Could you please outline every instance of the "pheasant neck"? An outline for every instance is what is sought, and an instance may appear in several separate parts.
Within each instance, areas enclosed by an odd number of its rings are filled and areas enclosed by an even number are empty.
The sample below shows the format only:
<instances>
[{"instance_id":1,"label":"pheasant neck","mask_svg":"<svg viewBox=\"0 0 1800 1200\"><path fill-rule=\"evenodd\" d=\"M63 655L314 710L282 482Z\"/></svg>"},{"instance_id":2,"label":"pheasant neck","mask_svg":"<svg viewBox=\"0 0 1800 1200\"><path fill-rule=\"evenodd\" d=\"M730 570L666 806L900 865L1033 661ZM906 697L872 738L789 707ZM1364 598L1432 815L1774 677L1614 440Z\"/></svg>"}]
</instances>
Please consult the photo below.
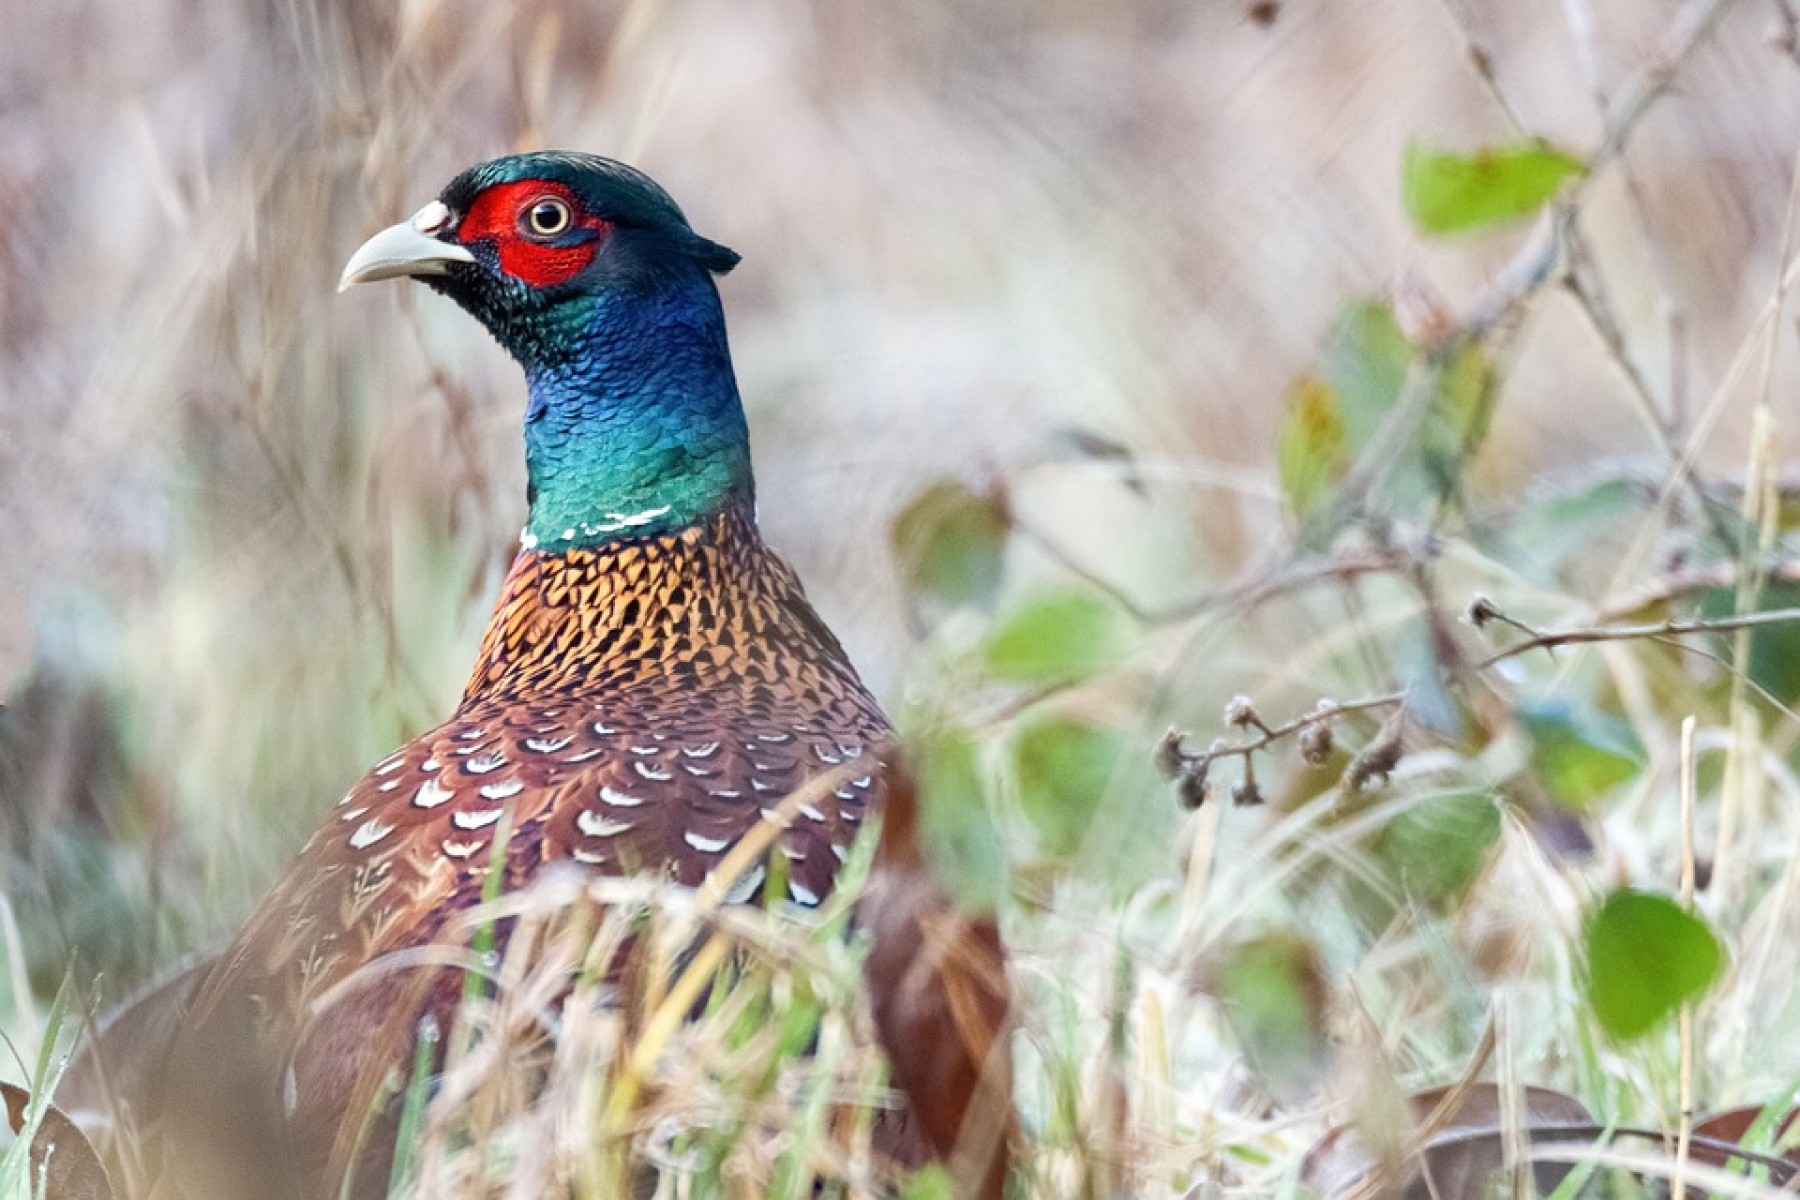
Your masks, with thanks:
<instances>
[{"instance_id":1,"label":"pheasant neck","mask_svg":"<svg viewBox=\"0 0 1800 1200\"><path fill-rule=\"evenodd\" d=\"M542 357L528 367L529 402L524 424L531 510L524 538L526 547L551 552L599 547L621 538L671 532L695 525L730 506L750 504L753 494L746 425L729 356L722 313L711 279L700 278L649 293L595 297L583 330L570 330L574 354Z\"/></svg>"}]
</instances>

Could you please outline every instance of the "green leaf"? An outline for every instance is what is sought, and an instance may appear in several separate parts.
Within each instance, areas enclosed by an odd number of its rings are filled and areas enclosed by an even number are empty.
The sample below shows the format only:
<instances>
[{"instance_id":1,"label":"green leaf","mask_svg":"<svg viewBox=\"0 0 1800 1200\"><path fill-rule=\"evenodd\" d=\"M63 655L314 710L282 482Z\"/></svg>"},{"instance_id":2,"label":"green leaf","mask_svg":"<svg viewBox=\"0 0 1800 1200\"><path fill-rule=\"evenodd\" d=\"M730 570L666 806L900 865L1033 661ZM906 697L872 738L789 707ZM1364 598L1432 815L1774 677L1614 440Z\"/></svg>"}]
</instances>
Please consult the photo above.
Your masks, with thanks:
<instances>
[{"instance_id":1,"label":"green leaf","mask_svg":"<svg viewBox=\"0 0 1800 1200\"><path fill-rule=\"evenodd\" d=\"M989 913L998 909L1007 891L1008 875L1005 848L990 816L978 750L969 738L960 734L941 734L922 747L919 777L921 808L919 834L921 850L931 864L938 879L959 905L970 912Z\"/></svg>"},{"instance_id":2,"label":"green leaf","mask_svg":"<svg viewBox=\"0 0 1800 1200\"><path fill-rule=\"evenodd\" d=\"M1346 430L1336 391L1323 379L1309 375L1296 381L1289 389L1285 417L1279 436L1277 456L1280 481L1290 512L1302 524L1330 507L1337 486L1349 468L1350 460Z\"/></svg>"},{"instance_id":3,"label":"green leaf","mask_svg":"<svg viewBox=\"0 0 1800 1200\"><path fill-rule=\"evenodd\" d=\"M1742 665L1751 680L1786 704L1800 699L1800 622L1761 626L1750 632L1748 657ZM1737 598L1732 588L1714 588L1701 593L1700 615L1710 620L1737 615ZM1788 583L1770 583L1763 591L1758 611L1800 606L1800 585Z\"/></svg>"},{"instance_id":4,"label":"green leaf","mask_svg":"<svg viewBox=\"0 0 1800 1200\"><path fill-rule=\"evenodd\" d=\"M1474 456L1485 437L1491 413L1496 374L1483 348L1472 343L1460 349L1437 369L1431 403L1414 440L1427 499L1432 500L1459 492L1465 463Z\"/></svg>"},{"instance_id":5,"label":"green leaf","mask_svg":"<svg viewBox=\"0 0 1800 1200\"><path fill-rule=\"evenodd\" d=\"M1301 377L1290 389L1277 449L1280 478L1290 511L1315 540L1336 530L1335 525L1315 519L1329 514L1339 498L1339 486L1357 465L1369 470L1379 496L1357 496L1409 511L1418 511L1459 490L1464 465L1481 443L1488 423L1495 375L1481 347L1467 346L1441 362L1433 361L1418 383L1430 393L1409 399L1406 414L1410 429L1390 429L1421 353L1408 340L1391 309L1384 303L1363 300L1348 307L1333 326L1322 354L1319 374Z\"/></svg>"},{"instance_id":6,"label":"green leaf","mask_svg":"<svg viewBox=\"0 0 1800 1200\"><path fill-rule=\"evenodd\" d=\"M1418 615L1406 619L1395 627L1391 639L1390 653L1396 678L1406 693L1407 721L1453 741L1462 741L1470 727L1470 717L1458 692L1450 688L1437 642L1439 631L1426 616Z\"/></svg>"},{"instance_id":7,"label":"green leaf","mask_svg":"<svg viewBox=\"0 0 1800 1200\"><path fill-rule=\"evenodd\" d=\"M1614 789L1639 776L1646 757L1629 725L1620 719L1587 706L1561 701L1540 701L1521 704L1514 713L1530 741L1530 761L1533 772L1556 801L1572 809L1583 810Z\"/></svg>"},{"instance_id":8,"label":"green leaf","mask_svg":"<svg viewBox=\"0 0 1800 1200\"><path fill-rule=\"evenodd\" d=\"M1500 813L1493 799L1485 793L1467 792L1430 797L1398 814L1375 838L1373 849L1386 874L1397 881L1406 894L1422 905L1437 909L1460 898L1481 871L1500 832Z\"/></svg>"},{"instance_id":9,"label":"green leaf","mask_svg":"<svg viewBox=\"0 0 1800 1200\"><path fill-rule=\"evenodd\" d=\"M1333 327L1322 356L1323 377L1336 394L1342 421L1353 457L1367 448L1403 393L1414 351L1388 305L1375 301L1360 301L1349 306Z\"/></svg>"},{"instance_id":10,"label":"green leaf","mask_svg":"<svg viewBox=\"0 0 1800 1200\"><path fill-rule=\"evenodd\" d=\"M1586 171L1584 161L1535 138L1506 146L1484 149L1468 155L1407 145L1403 168L1403 201L1409 216L1424 232L1441 235L1476 229L1531 215L1551 199L1565 180Z\"/></svg>"},{"instance_id":11,"label":"green leaf","mask_svg":"<svg viewBox=\"0 0 1800 1200\"><path fill-rule=\"evenodd\" d=\"M1004 492L978 493L956 479L944 479L925 487L893 520L890 542L910 594L952 607L991 608L1003 578L1011 515Z\"/></svg>"},{"instance_id":12,"label":"green leaf","mask_svg":"<svg viewBox=\"0 0 1800 1200\"><path fill-rule=\"evenodd\" d=\"M1114 667L1130 648L1132 630L1128 618L1113 605L1085 591L1057 591L1037 596L992 633L985 648L985 666L996 679L1026 683L1055 683L1079 680Z\"/></svg>"},{"instance_id":13,"label":"green leaf","mask_svg":"<svg viewBox=\"0 0 1800 1200\"><path fill-rule=\"evenodd\" d=\"M1323 377L1334 398L1348 459L1360 462L1375 451L1393 459L1384 466L1385 495L1389 502L1414 511L1459 490L1464 465L1480 446L1487 430L1496 375L1484 349L1468 344L1441 361L1432 360L1429 375L1420 382L1432 390L1416 408L1410 399L1408 417L1417 424L1403 431L1383 432L1401 401L1420 351L1408 339L1387 304L1364 301L1351 305L1334 326L1322 358ZM1341 480L1348 462L1332 478Z\"/></svg>"},{"instance_id":14,"label":"green leaf","mask_svg":"<svg viewBox=\"0 0 1800 1200\"><path fill-rule=\"evenodd\" d=\"M1634 479L1608 476L1584 482L1575 488L1529 497L1496 553L1538 581L1554 581L1565 564L1576 567L1592 562L1597 552L1602 563L1610 560L1650 505L1650 496L1641 482Z\"/></svg>"},{"instance_id":15,"label":"green leaf","mask_svg":"<svg viewBox=\"0 0 1800 1200\"><path fill-rule=\"evenodd\" d=\"M1588 1000L1601 1027L1614 1038L1633 1039L1650 1032L1685 1004L1700 997L1718 977L1725 957L1720 942L1703 920L1665 897L1627 888L1614 891L1590 917L1585 930Z\"/></svg>"},{"instance_id":16,"label":"green leaf","mask_svg":"<svg viewBox=\"0 0 1800 1200\"><path fill-rule=\"evenodd\" d=\"M424 1116L432 1089L437 1051L441 1037L436 1018L427 1014L417 1023L412 1067L404 1089L394 1158L390 1166L389 1194L398 1193L415 1172L415 1164L424 1130Z\"/></svg>"},{"instance_id":17,"label":"green leaf","mask_svg":"<svg viewBox=\"0 0 1800 1200\"><path fill-rule=\"evenodd\" d=\"M1013 741L1012 754L1020 807L1037 830L1045 850L1054 856L1070 856L1079 850L1117 768L1123 749L1120 737L1110 730L1063 718L1047 718L1031 724Z\"/></svg>"},{"instance_id":18,"label":"green leaf","mask_svg":"<svg viewBox=\"0 0 1800 1200\"><path fill-rule=\"evenodd\" d=\"M1280 1092L1300 1091L1324 1069L1329 1053L1324 1032L1324 1011L1328 996L1322 967L1313 945L1297 935L1275 932L1236 946L1216 968L1213 987L1223 1006L1227 1022L1257 1071Z\"/></svg>"},{"instance_id":19,"label":"green leaf","mask_svg":"<svg viewBox=\"0 0 1800 1200\"><path fill-rule=\"evenodd\" d=\"M1290 387L1277 447L1279 475L1288 509L1313 543L1329 537L1342 523L1329 521L1344 479L1360 467L1359 482L1369 487L1351 498L1416 513L1460 492L1465 466L1485 440L1497 376L1483 348L1467 345L1452 353L1422 352L1411 344L1388 305L1366 300L1349 306L1334 324L1321 357L1320 372L1300 378ZM1417 365L1415 391L1407 391ZM1395 421L1406 421L1407 428L1389 427Z\"/></svg>"}]
</instances>

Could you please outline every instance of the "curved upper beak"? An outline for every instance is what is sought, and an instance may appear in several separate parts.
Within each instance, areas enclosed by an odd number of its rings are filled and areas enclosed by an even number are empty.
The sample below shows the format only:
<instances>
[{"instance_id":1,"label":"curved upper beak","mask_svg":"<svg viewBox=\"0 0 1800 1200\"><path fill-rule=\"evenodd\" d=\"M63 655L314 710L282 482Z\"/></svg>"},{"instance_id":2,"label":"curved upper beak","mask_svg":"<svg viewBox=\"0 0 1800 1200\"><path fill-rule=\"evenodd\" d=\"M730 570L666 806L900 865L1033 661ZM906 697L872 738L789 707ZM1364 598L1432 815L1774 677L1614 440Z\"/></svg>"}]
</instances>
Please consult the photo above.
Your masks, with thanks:
<instances>
[{"instance_id":1,"label":"curved upper beak","mask_svg":"<svg viewBox=\"0 0 1800 1200\"><path fill-rule=\"evenodd\" d=\"M351 257L341 275L338 288L340 293L359 283L405 276L437 275L446 273L450 263L474 263L476 258L464 247L454 242L441 240L436 236L448 223L451 214L443 202L433 201L408 220L379 232L367 240Z\"/></svg>"}]
</instances>

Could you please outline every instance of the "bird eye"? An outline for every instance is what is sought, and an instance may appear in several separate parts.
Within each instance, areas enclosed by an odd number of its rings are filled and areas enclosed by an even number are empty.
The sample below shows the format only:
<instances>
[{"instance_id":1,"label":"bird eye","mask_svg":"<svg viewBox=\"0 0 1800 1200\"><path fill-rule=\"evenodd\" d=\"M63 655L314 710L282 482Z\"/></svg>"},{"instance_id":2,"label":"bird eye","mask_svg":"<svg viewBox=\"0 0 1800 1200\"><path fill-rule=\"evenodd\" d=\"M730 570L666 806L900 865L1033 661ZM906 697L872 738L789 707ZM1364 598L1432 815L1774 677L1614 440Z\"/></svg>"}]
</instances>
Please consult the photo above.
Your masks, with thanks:
<instances>
[{"instance_id":1,"label":"bird eye","mask_svg":"<svg viewBox=\"0 0 1800 1200\"><path fill-rule=\"evenodd\" d=\"M572 214L567 203L556 197L542 197L533 202L525 211L521 223L523 232L534 238L544 238L553 237L566 231L571 224Z\"/></svg>"}]
</instances>

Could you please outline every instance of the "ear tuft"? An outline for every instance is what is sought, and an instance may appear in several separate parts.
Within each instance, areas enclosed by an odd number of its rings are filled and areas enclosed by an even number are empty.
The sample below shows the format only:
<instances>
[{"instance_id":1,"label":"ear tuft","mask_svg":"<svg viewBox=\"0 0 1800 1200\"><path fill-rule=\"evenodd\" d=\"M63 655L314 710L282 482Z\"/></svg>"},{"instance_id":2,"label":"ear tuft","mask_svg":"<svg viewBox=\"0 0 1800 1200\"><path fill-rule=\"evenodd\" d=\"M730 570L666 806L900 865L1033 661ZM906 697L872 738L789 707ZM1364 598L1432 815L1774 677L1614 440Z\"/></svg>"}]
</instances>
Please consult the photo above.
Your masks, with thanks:
<instances>
[{"instance_id":1,"label":"ear tuft","mask_svg":"<svg viewBox=\"0 0 1800 1200\"><path fill-rule=\"evenodd\" d=\"M711 273L721 275L729 272L740 262L741 256L730 248L694 234L694 252L696 260Z\"/></svg>"}]
</instances>

